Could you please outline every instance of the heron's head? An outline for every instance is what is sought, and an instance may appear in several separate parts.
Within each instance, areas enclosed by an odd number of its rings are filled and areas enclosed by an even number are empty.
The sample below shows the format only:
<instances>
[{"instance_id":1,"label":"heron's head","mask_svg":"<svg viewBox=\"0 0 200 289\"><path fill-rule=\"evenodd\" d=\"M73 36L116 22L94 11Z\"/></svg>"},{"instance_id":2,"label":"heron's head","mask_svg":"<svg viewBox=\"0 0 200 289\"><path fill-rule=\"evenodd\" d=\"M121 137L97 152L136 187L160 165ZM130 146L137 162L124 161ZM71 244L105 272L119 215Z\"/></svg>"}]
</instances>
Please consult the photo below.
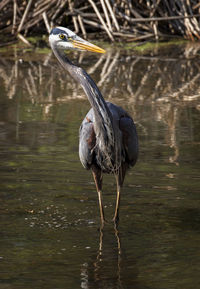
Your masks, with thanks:
<instances>
[{"instance_id":1,"label":"heron's head","mask_svg":"<svg viewBox=\"0 0 200 289\"><path fill-rule=\"evenodd\" d=\"M86 50L99 53L105 53L105 50L104 50L97 46L92 44L76 35L75 33L68 29L63 27L56 27L51 30L49 37L49 42L51 46L51 47L55 47L59 49L66 50L64 49L81 50Z\"/></svg>"}]
</instances>

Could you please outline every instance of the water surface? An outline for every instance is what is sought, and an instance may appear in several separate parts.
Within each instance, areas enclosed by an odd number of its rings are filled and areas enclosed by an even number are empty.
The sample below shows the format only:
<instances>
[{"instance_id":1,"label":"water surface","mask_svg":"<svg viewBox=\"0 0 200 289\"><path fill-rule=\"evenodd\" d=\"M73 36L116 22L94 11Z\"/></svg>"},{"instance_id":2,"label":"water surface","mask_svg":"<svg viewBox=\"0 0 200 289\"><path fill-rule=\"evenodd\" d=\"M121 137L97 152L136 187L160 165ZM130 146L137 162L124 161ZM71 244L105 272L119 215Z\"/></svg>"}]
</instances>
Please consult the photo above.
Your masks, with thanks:
<instances>
[{"instance_id":1,"label":"water surface","mask_svg":"<svg viewBox=\"0 0 200 289\"><path fill-rule=\"evenodd\" d=\"M200 175L200 123L199 119L200 103L200 46L196 43L159 48L139 54L132 51L109 49L105 55L70 53L69 57L88 71L98 85L106 99L124 107L134 117L139 135L140 153L137 165L128 172L122 194L120 225L117 232L113 226L111 220L114 209L116 186L113 176L105 176L103 189L104 197L105 215L110 222L100 231L97 195L91 173L83 169L78 159L78 132L81 121L90 107L84 93L63 69L59 65L53 55L30 51L13 49L0 53L0 148L1 174L0 201L0 288L132 288L139 289L198 288L200 284L199 270L200 262L200 203L199 199Z\"/></svg>"}]
</instances>

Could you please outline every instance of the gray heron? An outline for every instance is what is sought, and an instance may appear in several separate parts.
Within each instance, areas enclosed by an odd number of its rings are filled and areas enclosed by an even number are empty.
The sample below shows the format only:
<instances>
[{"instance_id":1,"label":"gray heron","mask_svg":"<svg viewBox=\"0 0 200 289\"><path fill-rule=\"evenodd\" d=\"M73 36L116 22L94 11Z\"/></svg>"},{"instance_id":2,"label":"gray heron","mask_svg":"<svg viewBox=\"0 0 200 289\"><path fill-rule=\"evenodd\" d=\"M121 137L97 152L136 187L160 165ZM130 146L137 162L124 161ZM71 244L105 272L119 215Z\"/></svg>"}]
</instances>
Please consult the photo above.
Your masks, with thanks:
<instances>
[{"instance_id":1,"label":"gray heron","mask_svg":"<svg viewBox=\"0 0 200 289\"><path fill-rule=\"evenodd\" d=\"M95 83L85 70L71 62L64 51L68 49L84 51L85 50L100 53L105 53L105 51L99 47L90 43L76 35L75 33L68 29L63 27L56 27L51 30L49 37L49 43L56 57L64 69L68 71L71 76L81 85L90 103L91 108L85 117L80 127L79 136L79 154L80 160L84 168L91 169L98 194L101 223L104 224L105 219L102 198L102 187L103 173L114 174L116 179L117 190L115 210L113 220L116 225L119 219L120 195L121 188L123 184L126 172L130 167L135 165L138 155L138 139L135 125L131 116L122 108L112 103L105 101L100 91Z\"/></svg>"}]
</instances>

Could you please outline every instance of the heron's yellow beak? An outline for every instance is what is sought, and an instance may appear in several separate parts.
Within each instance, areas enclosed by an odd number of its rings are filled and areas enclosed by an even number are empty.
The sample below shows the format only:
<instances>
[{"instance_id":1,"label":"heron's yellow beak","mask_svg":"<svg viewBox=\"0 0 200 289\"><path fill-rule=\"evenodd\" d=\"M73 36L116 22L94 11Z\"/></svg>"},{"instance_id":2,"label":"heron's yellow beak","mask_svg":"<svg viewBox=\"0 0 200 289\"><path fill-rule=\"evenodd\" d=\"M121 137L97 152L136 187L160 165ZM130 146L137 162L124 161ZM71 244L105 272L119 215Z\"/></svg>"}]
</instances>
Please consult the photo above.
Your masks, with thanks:
<instances>
[{"instance_id":1,"label":"heron's yellow beak","mask_svg":"<svg viewBox=\"0 0 200 289\"><path fill-rule=\"evenodd\" d=\"M97 46L86 41L82 42L77 40L72 40L72 45L73 43L74 48L78 48L82 50L85 50L99 53L103 53L107 52L103 49Z\"/></svg>"}]
</instances>

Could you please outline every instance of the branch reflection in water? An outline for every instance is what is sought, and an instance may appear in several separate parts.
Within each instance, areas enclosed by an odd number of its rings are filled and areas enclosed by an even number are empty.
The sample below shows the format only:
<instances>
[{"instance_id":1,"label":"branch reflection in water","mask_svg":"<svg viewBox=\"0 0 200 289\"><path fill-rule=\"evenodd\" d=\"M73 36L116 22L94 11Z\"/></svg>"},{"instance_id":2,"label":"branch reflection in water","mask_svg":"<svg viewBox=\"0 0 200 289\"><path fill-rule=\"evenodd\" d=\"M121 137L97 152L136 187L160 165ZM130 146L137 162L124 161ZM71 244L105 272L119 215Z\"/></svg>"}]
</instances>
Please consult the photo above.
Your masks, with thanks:
<instances>
[{"instance_id":1,"label":"branch reflection in water","mask_svg":"<svg viewBox=\"0 0 200 289\"><path fill-rule=\"evenodd\" d=\"M199 89L200 72L200 68L195 58L199 54L200 46L198 43L194 44L187 43L186 45L163 48L162 53L162 57L159 56L159 47L143 55L137 55L133 53L123 53L116 50L109 50L99 58L93 55L87 55L86 59L84 53L78 55L74 53L74 59L78 58L79 65L84 66L97 83L105 98L110 101L120 105L126 102L127 108L143 131L147 133L145 125L151 113L157 121L164 123L166 127L166 141L173 152L169 157L169 162L174 163L178 165L179 149L176 138L179 122L179 116L186 106L195 106L199 111L200 87ZM33 103L39 103L42 107L44 118L48 118L48 116L54 103L60 103L72 100L82 99L86 98L83 92L71 78L68 74L62 73L51 53L45 55L25 53L14 48L14 61L10 58L5 57L0 58L0 80L7 93L9 99L15 98L18 94L18 90L20 87L20 96ZM149 112L143 110L144 104L149 107ZM190 122L189 115L186 115L189 124Z\"/></svg>"}]
</instances>

